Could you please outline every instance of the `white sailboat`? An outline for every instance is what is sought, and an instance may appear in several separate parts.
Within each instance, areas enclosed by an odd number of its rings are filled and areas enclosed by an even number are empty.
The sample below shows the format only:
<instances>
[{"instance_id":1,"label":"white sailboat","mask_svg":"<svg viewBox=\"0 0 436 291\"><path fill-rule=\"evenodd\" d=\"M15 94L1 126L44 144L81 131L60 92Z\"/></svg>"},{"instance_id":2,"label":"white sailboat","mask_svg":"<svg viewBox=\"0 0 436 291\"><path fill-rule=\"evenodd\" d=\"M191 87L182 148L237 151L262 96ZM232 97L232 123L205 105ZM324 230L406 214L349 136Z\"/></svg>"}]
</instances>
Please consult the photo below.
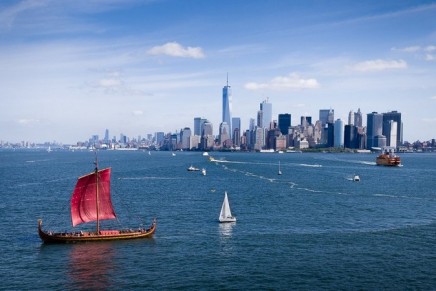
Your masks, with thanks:
<instances>
[{"instance_id":1,"label":"white sailboat","mask_svg":"<svg viewBox=\"0 0 436 291\"><path fill-rule=\"evenodd\" d=\"M227 193L226 191L225 193L224 200L222 205L221 210L219 217L219 221L222 223L229 222L236 222L236 217L232 216L231 211L229 204Z\"/></svg>"},{"instance_id":2,"label":"white sailboat","mask_svg":"<svg viewBox=\"0 0 436 291\"><path fill-rule=\"evenodd\" d=\"M280 160L279 163L278 175L282 175L280 164Z\"/></svg>"}]
</instances>

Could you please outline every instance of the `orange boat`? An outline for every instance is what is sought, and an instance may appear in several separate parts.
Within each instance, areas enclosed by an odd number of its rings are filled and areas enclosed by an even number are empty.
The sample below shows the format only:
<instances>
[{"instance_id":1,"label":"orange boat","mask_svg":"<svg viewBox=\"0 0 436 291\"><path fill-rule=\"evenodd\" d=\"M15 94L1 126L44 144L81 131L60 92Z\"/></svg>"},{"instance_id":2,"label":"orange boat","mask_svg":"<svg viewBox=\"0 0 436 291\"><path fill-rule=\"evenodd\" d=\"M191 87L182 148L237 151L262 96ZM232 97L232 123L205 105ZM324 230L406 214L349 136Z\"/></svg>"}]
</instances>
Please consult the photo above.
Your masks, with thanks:
<instances>
[{"instance_id":1,"label":"orange boat","mask_svg":"<svg viewBox=\"0 0 436 291\"><path fill-rule=\"evenodd\" d=\"M134 239L152 237L156 229L156 219L153 219L151 226L147 228L112 230L100 230L100 220L117 219L112 205L110 191L110 181L111 167L99 171L96 159L96 167L94 172L78 178L78 180L71 198L71 218L73 227L82 223L92 222L96 221L96 231L58 232L46 231L42 229L42 220L38 219L38 232L40 237L44 243L70 243L96 241Z\"/></svg>"},{"instance_id":2,"label":"orange boat","mask_svg":"<svg viewBox=\"0 0 436 291\"><path fill-rule=\"evenodd\" d=\"M393 152L389 152L385 151L385 152L379 155L376 159L376 163L377 165L386 166L399 166L401 165L401 161L399 156L395 155Z\"/></svg>"}]
</instances>

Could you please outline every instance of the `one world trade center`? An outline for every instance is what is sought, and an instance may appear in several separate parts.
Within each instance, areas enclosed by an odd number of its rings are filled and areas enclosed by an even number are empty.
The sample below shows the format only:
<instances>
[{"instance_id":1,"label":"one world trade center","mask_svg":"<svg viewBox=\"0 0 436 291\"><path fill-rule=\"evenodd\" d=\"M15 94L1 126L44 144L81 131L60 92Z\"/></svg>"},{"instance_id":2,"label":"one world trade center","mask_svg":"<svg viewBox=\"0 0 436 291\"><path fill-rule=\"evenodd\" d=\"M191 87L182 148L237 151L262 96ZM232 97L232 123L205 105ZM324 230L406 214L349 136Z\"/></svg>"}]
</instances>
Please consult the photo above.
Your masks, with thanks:
<instances>
[{"instance_id":1,"label":"one world trade center","mask_svg":"<svg viewBox=\"0 0 436 291\"><path fill-rule=\"evenodd\" d=\"M232 97L231 88L228 84L228 75L227 78L227 82L226 86L223 87L223 96L222 101L223 99L222 112L222 122L226 122L228 126L230 132L229 133L231 137L232 135L232 125L231 121L232 121L231 115L231 111L232 105L231 106L232 101Z\"/></svg>"}]
</instances>

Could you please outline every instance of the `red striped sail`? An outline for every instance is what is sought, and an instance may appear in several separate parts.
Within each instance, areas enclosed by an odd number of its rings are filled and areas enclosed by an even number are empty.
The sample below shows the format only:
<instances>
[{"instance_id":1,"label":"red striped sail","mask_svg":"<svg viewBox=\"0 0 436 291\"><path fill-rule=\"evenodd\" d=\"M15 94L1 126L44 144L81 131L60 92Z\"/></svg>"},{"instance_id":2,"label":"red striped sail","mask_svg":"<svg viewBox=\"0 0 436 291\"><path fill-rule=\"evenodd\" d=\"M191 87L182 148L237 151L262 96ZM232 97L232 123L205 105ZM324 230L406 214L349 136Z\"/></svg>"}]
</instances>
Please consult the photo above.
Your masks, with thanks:
<instances>
[{"instance_id":1,"label":"red striped sail","mask_svg":"<svg viewBox=\"0 0 436 291\"><path fill-rule=\"evenodd\" d=\"M98 210L98 220L115 219L116 217L111 201L110 190L110 178L111 168L107 168L78 178L71 200L71 215L73 227L79 224L87 222L96 221L97 219L97 208ZM97 185L98 187L98 209L97 206Z\"/></svg>"}]
</instances>

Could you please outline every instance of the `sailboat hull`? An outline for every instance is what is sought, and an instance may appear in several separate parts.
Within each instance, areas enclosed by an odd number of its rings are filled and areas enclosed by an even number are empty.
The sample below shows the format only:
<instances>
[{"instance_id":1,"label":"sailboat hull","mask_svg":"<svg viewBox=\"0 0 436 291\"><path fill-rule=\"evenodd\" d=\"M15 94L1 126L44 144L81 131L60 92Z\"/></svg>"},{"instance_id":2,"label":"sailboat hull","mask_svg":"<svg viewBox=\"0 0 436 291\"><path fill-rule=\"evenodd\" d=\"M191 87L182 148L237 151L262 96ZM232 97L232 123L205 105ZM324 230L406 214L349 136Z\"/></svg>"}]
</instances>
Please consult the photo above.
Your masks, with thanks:
<instances>
[{"instance_id":1,"label":"sailboat hull","mask_svg":"<svg viewBox=\"0 0 436 291\"><path fill-rule=\"evenodd\" d=\"M221 223L223 223L236 222L236 218L234 217L232 217L222 218L220 216L219 221Z\"/></svg>"},{"instance_id":2,"label":"sailboat hull","mask_svg":"<svg viewBox=\"0 0 436 291\"><path fill-rule=\"evenodd\" d=\"M101 241L120 240L137 239L144 238L148 238L152 237L155 232L156 228L156 221L155 218L153 222L149 229L129 230L103 230L98 234L95 232L86 232L64 233L55 233L44 231L42 228L42 222L40 219L38 222L38 232L40 237L44 243L68 243L91 242Z\"/></svg>"}]
</instances>

